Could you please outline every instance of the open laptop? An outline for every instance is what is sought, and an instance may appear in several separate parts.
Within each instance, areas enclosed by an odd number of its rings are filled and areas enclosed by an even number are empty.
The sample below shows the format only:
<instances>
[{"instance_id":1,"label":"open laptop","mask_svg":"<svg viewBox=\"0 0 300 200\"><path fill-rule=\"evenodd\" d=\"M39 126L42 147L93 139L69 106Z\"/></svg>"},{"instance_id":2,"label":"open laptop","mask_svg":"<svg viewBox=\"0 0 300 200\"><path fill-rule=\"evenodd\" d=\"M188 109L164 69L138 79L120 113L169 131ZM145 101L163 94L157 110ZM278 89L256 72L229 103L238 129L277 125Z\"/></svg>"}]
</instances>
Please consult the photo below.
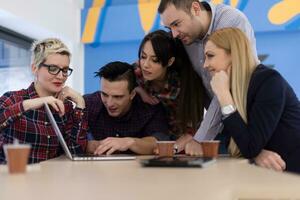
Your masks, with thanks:
<instances>
[{"instance_id":1,"label":"open laptop","mask_svg":"<svg viewBox=\"0 0 300 200\"><path fill-rule=\"evenodd\" d=\"M176 155L178 156L168 157L157 157L149 159L145 159L140 161L142 165L142 166L147 167L201 167L199 168L205 167L212 164L216 162L216 159L212 158L196 157L192 156L180 155Z\"/></svg>"},{"instance_id":2,"label":"open laptop","mask_svg":"<svg viewBox=\"0 0 300 200\"><path fill-rule=\"evenodd\" d=\"M131 155L120 154L104 155L83 154L77 155L72 155L67 145L59 128L48 105L49 104L45 103L45 108L47 115L50 120L51 124L54 129L55 132L64 151L68 158L72 160L73 161L93 161L112 160L132 160L136 159L136 157Z\"/></svg>"}]
</instances>

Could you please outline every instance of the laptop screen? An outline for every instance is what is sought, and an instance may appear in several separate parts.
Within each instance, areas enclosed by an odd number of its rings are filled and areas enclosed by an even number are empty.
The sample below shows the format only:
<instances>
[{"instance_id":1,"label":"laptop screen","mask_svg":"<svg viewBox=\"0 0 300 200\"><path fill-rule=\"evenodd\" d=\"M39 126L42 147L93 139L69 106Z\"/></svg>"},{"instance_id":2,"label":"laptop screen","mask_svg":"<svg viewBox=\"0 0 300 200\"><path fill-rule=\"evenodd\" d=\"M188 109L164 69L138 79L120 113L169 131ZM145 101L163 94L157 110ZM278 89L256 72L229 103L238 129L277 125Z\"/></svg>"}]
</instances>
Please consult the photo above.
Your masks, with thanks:
<instances>
[{"instance_id":1,"label":"laptop screen","mask_svg":"<svg viewBox=\"0 0 300 200\"><path fill-rule=\"evenodd\" d=\"M46 112L52 126L53 127L56 134L62 147L63 147L65 154L71 159L72 159L72 155L67 145L59 128L57 124L49 107L47 103L44 103Z\"/></svg>"}]
</instances>

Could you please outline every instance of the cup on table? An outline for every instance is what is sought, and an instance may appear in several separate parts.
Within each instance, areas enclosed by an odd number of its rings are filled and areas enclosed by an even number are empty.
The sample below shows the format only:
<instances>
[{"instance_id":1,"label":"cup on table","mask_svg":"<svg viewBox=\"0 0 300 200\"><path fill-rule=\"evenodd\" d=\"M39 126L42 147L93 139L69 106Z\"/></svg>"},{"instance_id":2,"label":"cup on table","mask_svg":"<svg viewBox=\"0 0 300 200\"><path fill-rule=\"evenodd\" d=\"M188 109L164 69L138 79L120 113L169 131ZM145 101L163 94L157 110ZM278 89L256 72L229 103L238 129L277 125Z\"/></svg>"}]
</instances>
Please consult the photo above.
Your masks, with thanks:
<instances>
[{"instance_id":1,"label":"cup on table","mask_svg":"<svg viewBox=\"0 0 300 200\"><path fill-rule=\"evenodd\" d=\"M202 141L200 142L202 149L203 153L203 157L217 158L218 156L219 147L220 141L218 140L205 140L207 141Z\"/></svg>"},{"instance_id":2,"label":"cup on table","mask_svg":"<svg viewBox=\"0 0 300 200\"><path fill-rule=\"evenodd\" d=\"M174 154L174 147L175 141L157 141L157 145L160 158L161 157L163 156L168 157L172 157Z\"/></svg>"},{"instance_id":3,"label":"cup on table","mask_svg":"<svg viewBox=\"0 0 300 200\"><path fill-rule=\"evenodd\" d=\"M9 173L25 173L28 161L30 151L31 147L29 144L19 144L14 142L14 144L7 144L3 146L7 162Z\"/></svg>"}]
</instances>

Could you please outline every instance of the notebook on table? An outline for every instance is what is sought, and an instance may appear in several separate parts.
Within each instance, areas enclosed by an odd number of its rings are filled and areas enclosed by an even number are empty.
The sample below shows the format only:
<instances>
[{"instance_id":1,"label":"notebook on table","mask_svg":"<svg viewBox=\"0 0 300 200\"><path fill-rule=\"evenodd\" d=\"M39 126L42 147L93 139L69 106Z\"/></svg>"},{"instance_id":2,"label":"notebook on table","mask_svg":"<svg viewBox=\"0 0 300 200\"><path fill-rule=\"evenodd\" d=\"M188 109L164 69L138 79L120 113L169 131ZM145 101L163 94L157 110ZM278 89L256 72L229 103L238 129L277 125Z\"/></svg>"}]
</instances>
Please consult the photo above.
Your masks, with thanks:
<instances>
[{"instance_id":1,"label":"notebook on table","mask_svg":"<svg viewBox=\"0 0 300 200\"><path fill-rule=\"evenodd\" d=\"M58 126L48 105L49 104L45 103L45 109L48 117L55 132L64 151L66 155L70 160L75 161L92 161L111 160L132 160L136 159L136 157L131 155L120 154L104 155L83 154L71 154L71 151L70 151Z\"/></svg>"}]
</instances>

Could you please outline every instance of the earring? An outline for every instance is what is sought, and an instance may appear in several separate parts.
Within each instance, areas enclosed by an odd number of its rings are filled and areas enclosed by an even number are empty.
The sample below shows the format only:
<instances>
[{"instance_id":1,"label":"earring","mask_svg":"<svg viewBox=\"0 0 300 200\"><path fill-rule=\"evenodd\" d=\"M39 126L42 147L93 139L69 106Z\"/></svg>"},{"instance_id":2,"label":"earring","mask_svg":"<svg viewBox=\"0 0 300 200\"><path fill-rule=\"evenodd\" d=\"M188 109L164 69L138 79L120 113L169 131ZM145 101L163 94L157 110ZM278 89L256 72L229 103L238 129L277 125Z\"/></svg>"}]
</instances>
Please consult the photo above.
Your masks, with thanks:
<instances>
[{"instance_id":1,"label":"earring","mask_svg":"<svg viewBox=\"0 0 300 200\"><path fill-rule=\"evenodd\" d=\"M38 76L36 74L34 77L34 82L35 84L38 83Z\"/></svg>"}]
</instances>

